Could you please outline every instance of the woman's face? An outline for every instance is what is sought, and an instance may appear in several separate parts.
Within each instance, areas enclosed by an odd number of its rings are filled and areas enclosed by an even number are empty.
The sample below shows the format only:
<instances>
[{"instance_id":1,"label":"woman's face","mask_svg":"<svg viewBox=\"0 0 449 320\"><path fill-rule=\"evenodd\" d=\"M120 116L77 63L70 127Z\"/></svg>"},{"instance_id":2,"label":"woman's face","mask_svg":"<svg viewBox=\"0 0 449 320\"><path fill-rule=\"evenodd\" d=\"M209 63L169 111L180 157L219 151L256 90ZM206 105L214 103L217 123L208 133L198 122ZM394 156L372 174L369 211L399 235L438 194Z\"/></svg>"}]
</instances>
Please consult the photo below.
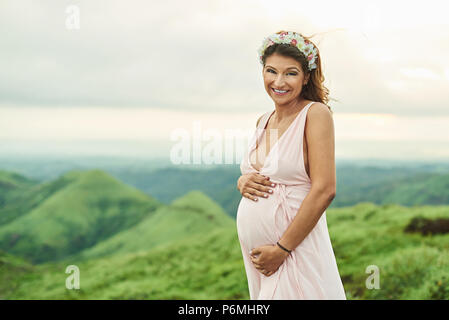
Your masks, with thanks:
<instances>
[{"instance_id":1,"label":"woman's face","mask_svg":"<svg viewBox=\"0 0 449 320\"><path fill-rule=\"evenodd\" d=\"M293 100L297 100L302 90L303 85L307 83L309 75L304 74L300 63L291 57L286 57L275 53L268 57L265 62L265 66L263 70L263 76L265 89L274 102L280 105L287 104ZM276 93L273 89L275 89L287 92Z\"/></svg>"}]
</instances>

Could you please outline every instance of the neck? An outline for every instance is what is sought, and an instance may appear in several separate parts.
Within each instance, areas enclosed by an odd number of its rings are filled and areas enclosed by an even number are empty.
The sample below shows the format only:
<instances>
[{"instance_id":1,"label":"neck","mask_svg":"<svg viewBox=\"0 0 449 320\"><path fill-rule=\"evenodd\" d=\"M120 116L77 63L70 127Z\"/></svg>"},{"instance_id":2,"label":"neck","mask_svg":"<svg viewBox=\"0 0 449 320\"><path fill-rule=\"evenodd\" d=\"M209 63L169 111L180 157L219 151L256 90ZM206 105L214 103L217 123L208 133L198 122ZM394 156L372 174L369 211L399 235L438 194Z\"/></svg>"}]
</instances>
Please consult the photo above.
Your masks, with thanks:
<instances>
[{"instance_id":1,"label":"neck","mask_svg":"<svg viewBox=\"0 0 449 320\"><path fill-rule=\"evenodd\" d=\"M291 101L290 103L282 105L276 104L275 105L275 111L272 117L274 118L276 124L282 123L281 122L285 119L287 119L296 114L305 106L307 101L306 100L301 98L300 100Z\"/></svg>"}]
</instances>

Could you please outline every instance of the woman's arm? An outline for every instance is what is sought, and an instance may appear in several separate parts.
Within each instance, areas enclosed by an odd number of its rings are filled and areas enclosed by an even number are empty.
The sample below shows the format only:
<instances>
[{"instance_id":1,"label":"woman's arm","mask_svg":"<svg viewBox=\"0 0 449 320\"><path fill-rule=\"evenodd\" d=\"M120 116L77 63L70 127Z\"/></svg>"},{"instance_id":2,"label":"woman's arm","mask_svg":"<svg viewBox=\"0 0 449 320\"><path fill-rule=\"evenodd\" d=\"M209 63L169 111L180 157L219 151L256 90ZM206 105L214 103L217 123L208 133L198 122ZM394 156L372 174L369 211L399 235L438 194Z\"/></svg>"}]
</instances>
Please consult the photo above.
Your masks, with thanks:
<instances>
[{"instance_id":1,"label":"woman's arm","mask_svg":"<svg viewBox=\"0 0 449 320\"><path fill-rule=\"evenodd\" d=\"M308 154L310 173L310 178L312 182L311 189L303 201L295 217L292 222L279 240L280 244L288 249L293 250L300 244L313 228L316 224L325 210L330 205L336 194L335 144L334 139L334 128L333 119L328 107L324 104L320 103L315 103L309 109L307 114L305 131L308 150Z\"/></svg>"}]
</instances>

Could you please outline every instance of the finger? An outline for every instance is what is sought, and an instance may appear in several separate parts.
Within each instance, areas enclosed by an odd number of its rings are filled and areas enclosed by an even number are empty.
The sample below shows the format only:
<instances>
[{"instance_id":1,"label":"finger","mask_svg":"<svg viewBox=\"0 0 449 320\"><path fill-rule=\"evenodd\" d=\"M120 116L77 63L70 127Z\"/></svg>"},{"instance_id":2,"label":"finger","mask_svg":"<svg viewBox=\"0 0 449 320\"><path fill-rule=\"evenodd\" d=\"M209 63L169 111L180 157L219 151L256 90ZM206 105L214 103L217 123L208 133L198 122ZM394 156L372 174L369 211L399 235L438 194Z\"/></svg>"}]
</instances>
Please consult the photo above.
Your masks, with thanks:
<instances>
[{"instance_id":1,"label":"finger","mask_svg":"<svg viewBox=\"0 0 449 320\"><path fill-rule=\"evenodd\" d=\"M273 274L276 270L270 270L266 269L266 274L269 275Z\"/></svg>"},{"instance_id":2,"label":"finger","mask_svg":"<svg viewBox=\"0 0 449 320\"><path fill-rule=\"evenodd\" d=\"M247 186L260 192L267 193L273 193L269 191L273 189L276 185L276 184L264 179L259 182L255 181L248 181Z\"/></svg>"},{"instance_id":3,"label":"finger","mask_svg":"<svg viewBox=\"0 0 449 320\"><path fill-rule=\"evenodd\" d=\"M262 175L258 173L254 173L254 174L249 176L249 180L261 184L265 182L263 181L269 180L269 177L267 176Z\"/></svg>"},{"instance_id":4,"label":"finger","mask_svg":"<svg viewBox=\"0 0 449 320\"><path fill-rule=\"evenodd\" d=\"M250 255L254 257L255 256L261 253L261 249L260 251L259 247L257 247L255 248L250 251Z\"/></svg>"},{"instance_id":5,"label":"finger","mask_svg":"<svg viewBox=\"0 0 449 320\"><path fill-rule=\"evenodd\" d=\"M268 195L273 194L273 187L268 187L261 184L259 184L253 187L253 189L255 189L257 193L262 193L264 195Z\"/></svg>"},{"instance_id":6,"label":"finger","mask_svg":"<svg viewBox=\"0 0 449 320\"><path fill-rule=\"evenodd\" d=\"M269 187L275 187L276 185L276 183L269 180L270 179L267 179L263 180L261 184L262 184Z\"/></svg>"},{"instance_id":7,"label":"finger","mask_svg":"<svg viewBox=\"0 0 449 320\"><path fill-rule=\"evenodd\" d=\"M251 194L247 192L244 192L242 195L247 198L254 201L258 201L258 197Z\"/></svg>"},{"instance_id":8,"label":"finger","mask_svg":"<svg viewBox=\"0 0 449 320\"><path fill-rule=\"evenodd\" d=\"M251 256L251 262L252 260L253 264L258 265L260 265L260 262L257 260L259 259L251 255L250 258Z\"/></svg>"},{"instance_id":9,"label":"finger","mask_svg":"<svg viewBox=\"0 0 449 320\"><path fill-rule=\"evenodd\" d=\"M264 266L260 263L256 262L253 260L252 262L255 268L259 270L265 269L264 268Z\"/></svg>"},{"instance_id":10,"label":"finger","mask_svg":"<svg viewBox=\"0 0 449 320\"><path fill-rule=\"evenodd\" d=\"M260 264L255 262L253 262L253 265L257 268L255 269L262 268L264 267Z\"/></svg>"},{"instance_id":11,"label":"finger","mask_svg":"<svg viewBox=\"0 0 449 320\"><path fill-rule=\"evenodd\" d=\"M257 185L251 182L252 186L248 186L244 191L249 193L253 195L254 196L266 198L268 197L269 193L263 192L257 189L261 188L260 187L260 185Z\"/></svg>"},{"instance_id":12,"label":"finger","mask_svg":"<svg viewBox=\"0 0 449 320\"><path fill-rule=\"evenodd\" d=\"M268 196L273 192L267 193L269 192L263 192L256 189L257 188L259 188L258 186L254 186L255 188L251 187L247 187L243 190L243 194L248 193L251 198L252 201L255 198L268 198Z\"/></svg>"},{"instance_id":13,"label":"finger","mask_svg":"<svg viewBox=\"0 0 449 320\"><path fill-rule=\"evenodd\" d=\"M246 193L251 194L255 190L253 190L255 185L248 176L245 181L240 184L237 188L243 196L247 197L249 196L244 194Z\"/></svg>"},{"instance_id":14,"label":"finger","mask_svg":"<svg viewBox=\"0 0 449 320\"><path fill-rule=\"evenodd\" d=\"M268 277L269 276L273 274L273 273L274 272L265 270L264 275Z\"/></svg>"},{"instance_id":15,"label":"finger","mask_svg":"<svg viewBox=\"0 0 449 320\"><path fill-rule=\"evenodd\" d=\"M270 177L258 174L255 176L250 176L250 181L253 181L260 185L268 186L272 186L272 184L276 185L276 183L272 183L274 182L270 181Z\"/></svg>"}]
</instances>

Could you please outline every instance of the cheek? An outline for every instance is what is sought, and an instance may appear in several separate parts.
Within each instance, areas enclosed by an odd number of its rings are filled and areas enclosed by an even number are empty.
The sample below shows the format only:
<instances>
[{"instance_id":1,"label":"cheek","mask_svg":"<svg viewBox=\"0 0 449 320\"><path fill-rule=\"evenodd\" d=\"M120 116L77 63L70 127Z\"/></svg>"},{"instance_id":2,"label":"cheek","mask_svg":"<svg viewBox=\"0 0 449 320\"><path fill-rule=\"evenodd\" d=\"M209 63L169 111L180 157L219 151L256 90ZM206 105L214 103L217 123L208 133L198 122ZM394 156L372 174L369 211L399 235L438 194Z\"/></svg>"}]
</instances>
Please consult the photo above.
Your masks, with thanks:
<instances>
[{"instance_id":1,"label":"cheek","mask_svg":"<svg viewBox=\"0 0 449 320\"><path fill-rule=\"evenodd\" d=\"M265 75L264 78L264 83L267 83L265 84L273 82L275 79L276 78L271 75Z\"/></svg>"},{"instance_id":2,"label":"cheek","mask_svg":"<svg viewBox=\"0 0 449 320\"><path fill-rule=\"evenodd\" d=\"M301 90L301 82L296 79L290 79L290 80L286 82L288 83L289 87L293 88L294 91L297 91Z\"/></svg>"}]
</instances>

